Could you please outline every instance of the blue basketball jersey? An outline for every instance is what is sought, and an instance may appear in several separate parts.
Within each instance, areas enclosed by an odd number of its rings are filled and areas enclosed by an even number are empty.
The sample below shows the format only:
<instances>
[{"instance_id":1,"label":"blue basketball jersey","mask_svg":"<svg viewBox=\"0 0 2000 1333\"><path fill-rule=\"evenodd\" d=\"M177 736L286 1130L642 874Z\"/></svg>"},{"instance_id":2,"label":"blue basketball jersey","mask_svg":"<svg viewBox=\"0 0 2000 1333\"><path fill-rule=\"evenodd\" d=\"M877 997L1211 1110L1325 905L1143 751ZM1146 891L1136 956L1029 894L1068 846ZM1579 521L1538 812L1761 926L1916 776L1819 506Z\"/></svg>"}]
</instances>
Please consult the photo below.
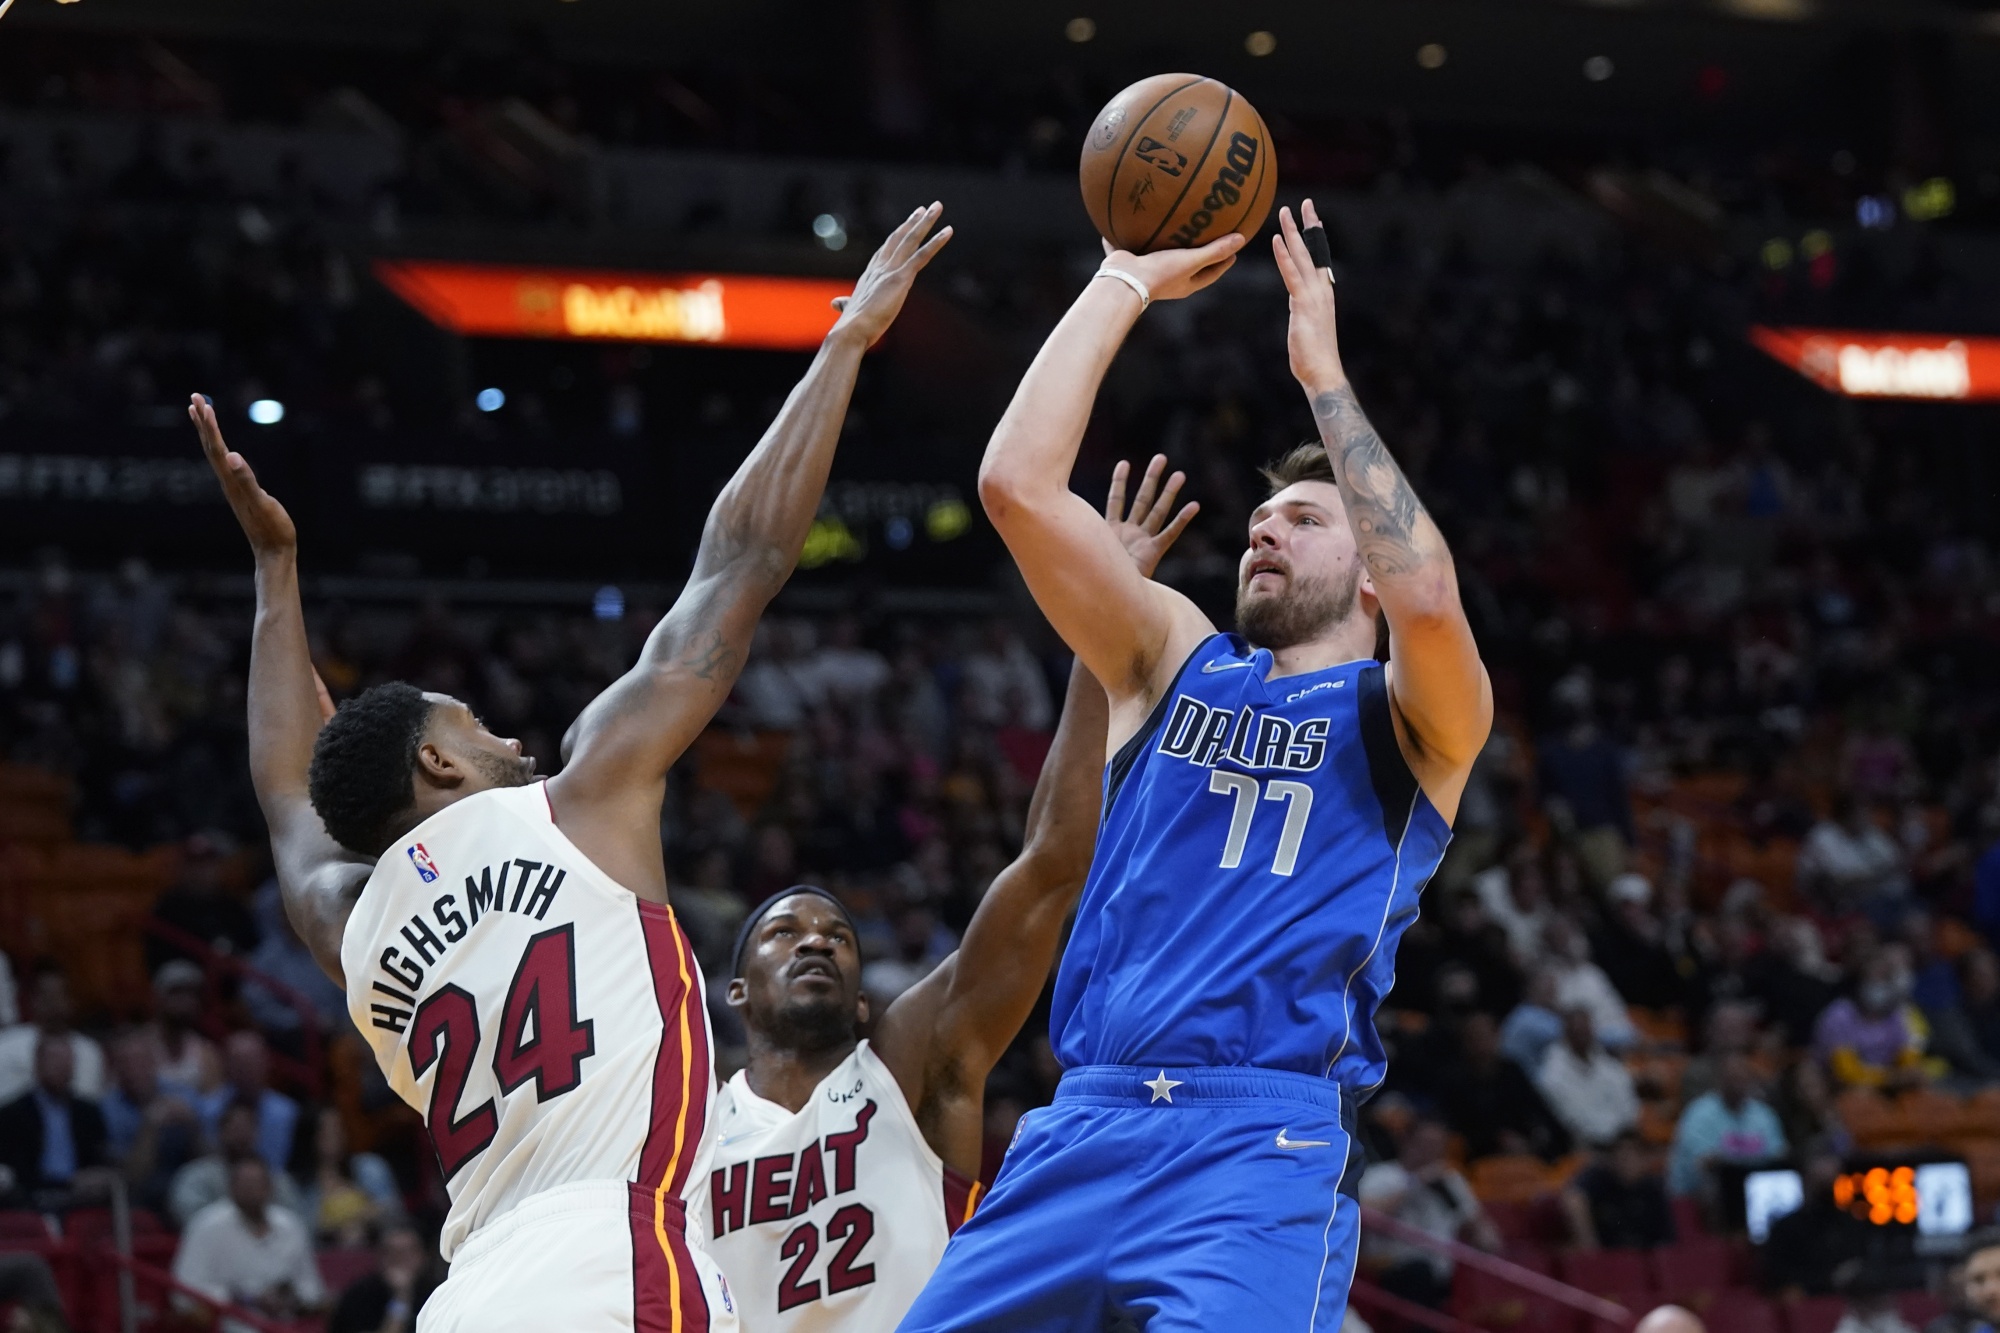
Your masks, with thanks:
<instances>
[{"instance_id":1,"label":"blue basketball jersey","mask_svg":"<svg viewBox=\"0 0 2000 1333\"><path fill-rule=\"evenodd\" d=\"M1451 828L1420 790L1395 740L1382 665L1370 659L1268 680L1273 656L1236 636L1216 634L1199 644L1145 723L1107 765L1103 820L1094 862L1057 980L1051 1019L1056 1053L1064 1066L1256 1066L1333 1078L1344 1088L1364 1093L1379 1084L1386 1069L1374 1013L1392 984L1395 948L1448 844Z\"/></svg>"}]
</instances>

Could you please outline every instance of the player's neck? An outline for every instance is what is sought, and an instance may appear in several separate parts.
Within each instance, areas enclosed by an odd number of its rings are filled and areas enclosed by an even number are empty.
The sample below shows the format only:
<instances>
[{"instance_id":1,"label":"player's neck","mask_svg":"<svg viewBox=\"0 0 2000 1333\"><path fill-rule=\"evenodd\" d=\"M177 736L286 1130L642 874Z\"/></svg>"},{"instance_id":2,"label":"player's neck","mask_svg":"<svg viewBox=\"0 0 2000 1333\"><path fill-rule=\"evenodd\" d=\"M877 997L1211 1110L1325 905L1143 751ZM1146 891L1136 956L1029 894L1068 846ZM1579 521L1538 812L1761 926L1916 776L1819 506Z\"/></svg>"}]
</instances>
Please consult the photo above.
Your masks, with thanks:
<instances>
[{"instance_id":1,"label":"player's neck","mask_svg":"<svg viewBox=\"0 0 2000 1333\"><path fill-rule=\"evenodd\" d=\"M1376 644L1373 618L1350 617L1315 638L1280 649L1271 649L1274 664L1269 679L1304 674L1373 656Z\"/></svg>"},{"instance_id":2,"label":"player's neck","mask_svg":"<svg viewBox=\"0 0 2000 1333\"><path fill-rule=\"evenodd\" d=\"M803 1050L779 1047L753 1031L749 1035L749 1054L745 1066L746 1082L757 1095L794 1113L802 1108L825 1077L853 1053L859 1043L853 1040L821 1049Z\"/></svg>"}]
</instances>

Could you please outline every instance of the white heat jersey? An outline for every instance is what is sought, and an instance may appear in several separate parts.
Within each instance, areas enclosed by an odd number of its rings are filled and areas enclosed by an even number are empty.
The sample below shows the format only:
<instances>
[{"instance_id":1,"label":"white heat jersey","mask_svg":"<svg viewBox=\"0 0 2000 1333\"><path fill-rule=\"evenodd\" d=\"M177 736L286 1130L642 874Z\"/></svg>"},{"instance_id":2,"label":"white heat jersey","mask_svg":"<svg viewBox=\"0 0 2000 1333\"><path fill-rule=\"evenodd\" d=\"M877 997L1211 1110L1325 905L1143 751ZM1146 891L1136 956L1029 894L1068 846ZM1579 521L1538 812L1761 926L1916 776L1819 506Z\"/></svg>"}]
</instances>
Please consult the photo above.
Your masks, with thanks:
<instances>
[{"instance_id":1,"label":"white heat jersey","mask_svg":"<svg viewBox=\"0 0 2000 1333\"><path fill-rule=\"evenodd\" d=\"M644 1278L656 1268L661 1289L679 1293L686 1279L681 1197L688 1183L703 1177L714 1082L703 987L697 959L669 908L643 901L601 871L557 828L542 784L476 793L431 816L383 855L352 912L341 944L350 1013L393 1089L425 1116L451 1200L440 1249L447 1260L483 1226L538 1193L583 1182L631 1182L632 1244Z\"/></svg>"},{"instance_id":2,"label":"white heat jersey","mask_svg":"<svg viewBox=\"0 0 2000 1333\"><path fill-rule=\"evenodd\" d=\"M945 1165L925 1139L892 1073L864 1041L821 1082L797 1114L757 1095L740 1071L720 1091L715 1106L715 1150L707 1172L688 1193L689 1226L703 1248L721 1267L745 1328L776 1333L888 1333L900 1322L940 1261L950 1234L971 1214L979 1187Z\"/></svg>"}]
</instances>

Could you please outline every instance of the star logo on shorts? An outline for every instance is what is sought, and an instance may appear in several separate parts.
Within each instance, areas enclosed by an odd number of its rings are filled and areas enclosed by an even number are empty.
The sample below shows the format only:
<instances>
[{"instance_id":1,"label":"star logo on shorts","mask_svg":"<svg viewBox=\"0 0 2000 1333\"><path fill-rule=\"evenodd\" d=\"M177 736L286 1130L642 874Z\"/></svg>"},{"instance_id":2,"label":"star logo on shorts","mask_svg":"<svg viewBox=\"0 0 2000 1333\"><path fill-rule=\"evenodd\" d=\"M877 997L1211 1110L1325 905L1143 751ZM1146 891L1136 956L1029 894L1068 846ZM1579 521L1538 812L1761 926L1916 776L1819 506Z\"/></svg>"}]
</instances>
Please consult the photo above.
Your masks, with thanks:
<instances>
[{"instance_id":1,"label":"star logo on shorts","mask_svg":"<svg viewBox=\"0 0 2000 1333\"><path fill-rule=\"evenodd\" d=\"M1141 1080L1142 1086L1148 1087L1152 1093L1151 1104L1164 1100L1171 1104L1173 1102L1172 1089L1182 1086L1184 1081L1169 1079L1162 1068L1154 1080Z\"/></svg>"}]
</instances>

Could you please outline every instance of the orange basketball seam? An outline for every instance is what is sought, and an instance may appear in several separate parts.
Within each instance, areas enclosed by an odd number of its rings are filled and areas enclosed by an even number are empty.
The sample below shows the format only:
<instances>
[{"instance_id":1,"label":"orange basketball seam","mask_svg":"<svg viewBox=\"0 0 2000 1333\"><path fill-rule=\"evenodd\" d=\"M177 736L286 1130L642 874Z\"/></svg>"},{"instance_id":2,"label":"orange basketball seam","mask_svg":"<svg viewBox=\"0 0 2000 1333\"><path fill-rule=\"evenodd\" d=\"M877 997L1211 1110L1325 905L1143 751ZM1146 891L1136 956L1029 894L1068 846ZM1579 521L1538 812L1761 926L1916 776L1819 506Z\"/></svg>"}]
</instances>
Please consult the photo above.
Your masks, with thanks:
<instances>
[{"instance_id":1,"label":"orange basketball seam","mask_svg":"<svg viewBox=\"0 0 2000 1333\"><path fill-rule=\"evenodd\" d=\"M1206 76L1195 76L1189 81L1165 93L1139 117L1133 120L1124 139L1117 147L1107 188L1106 207L1106 219L1112 232L1118 230L1115 207L1119 176L1127 159L1126 151L1141 125L1169 99L1200 83L1210 81ZM1108 236L1115 248L1124 248L1115 236Z\"/></svg>"},{"instance_id":2,"label":"orange basketball seam","mask_svg":"<svg viewBox=\"0 0 2000 1333\"><path fill-rule=\"evenodd\" d=\"M1234 90L1223 85L1225 89L1225 101L1218 114L1217 122L1203 153L1190 171L1181 191L1167 211L1161 222L1143 244L1149 249L1159 234L1172 219L1189 189L1196 183L1205 167L1221 128L1226 124L1227 116L1234 99Z\"/></svg>"}]
</instances>

